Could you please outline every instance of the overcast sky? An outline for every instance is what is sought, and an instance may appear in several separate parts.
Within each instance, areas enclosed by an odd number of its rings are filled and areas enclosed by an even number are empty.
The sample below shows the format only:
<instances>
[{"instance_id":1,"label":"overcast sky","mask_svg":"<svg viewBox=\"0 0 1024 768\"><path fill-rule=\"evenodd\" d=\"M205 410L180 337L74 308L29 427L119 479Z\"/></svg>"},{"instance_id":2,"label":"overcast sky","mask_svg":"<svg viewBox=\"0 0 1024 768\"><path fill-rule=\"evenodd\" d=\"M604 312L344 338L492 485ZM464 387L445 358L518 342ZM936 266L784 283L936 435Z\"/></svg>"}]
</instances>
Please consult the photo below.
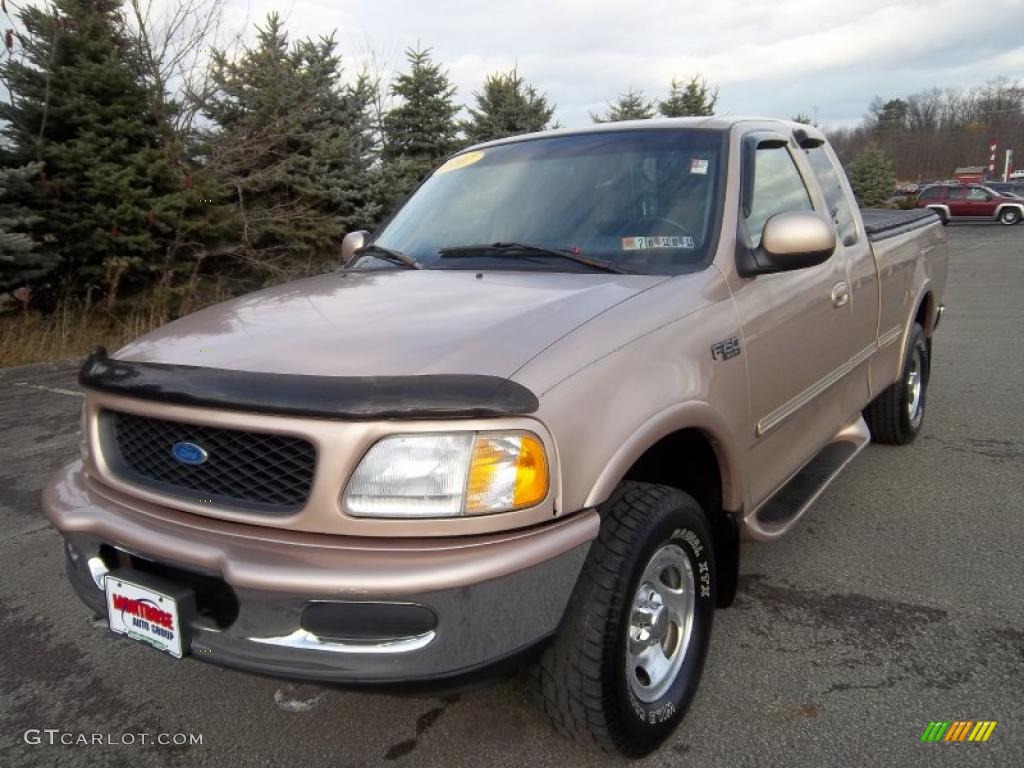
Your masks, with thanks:
<instances>
[{"instance_id":1,"label":"overcast sky","mask_svg":"<svg viewBox=\"0 0 1024 768\"><path fill-rule=\"evenodd\" d=\"M877 0L640 0L332 0L308 1L227 0L229 27L237 29L262 19L272 9L282 13L292 36L315 35L338 29L338 40L351 65L362 61L371 49L386 66L402 66L402 50L418 41L432 47L458 87L460 102L468 102L486 74L515 66L558 106L556 118L568 127L589 123L588 111L603 111L608 100L632 86L655 96L663 94L671 77L698 73L720 88L719 113L789 117L798 112L817 115L829 127L858 122L873 96L896 97L934 86L972 86L1001 75L1024 81L1024 0L930 0L926 2L881 2Z\"/></svg>"}]
</instances>

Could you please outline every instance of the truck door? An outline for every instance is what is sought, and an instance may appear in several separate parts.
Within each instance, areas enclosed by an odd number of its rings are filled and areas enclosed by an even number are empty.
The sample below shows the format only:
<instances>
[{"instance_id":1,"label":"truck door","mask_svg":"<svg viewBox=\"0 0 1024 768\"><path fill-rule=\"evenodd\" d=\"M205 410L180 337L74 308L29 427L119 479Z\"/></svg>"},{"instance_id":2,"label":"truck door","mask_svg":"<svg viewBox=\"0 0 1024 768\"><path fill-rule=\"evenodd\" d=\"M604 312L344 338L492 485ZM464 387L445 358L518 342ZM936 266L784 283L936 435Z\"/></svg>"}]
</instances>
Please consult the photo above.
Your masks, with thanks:
<instances>
[{"instance_id":1,"label":"truck door","mask_svg":"<svg viewBox=\"0 0 1024 768\"><path fill-rule=\"evenodd\" d=\"M856 202L838 160L828 145L823 142L808 140L803 143L804 153L822 192L837 233L837 248L833 257L843 265L849 290L848 308L851 316L843 327L844 338L841 343L851 352L850 371L836 386L841 387L843 413L856 414L871 400L871 389L868 371L868 359L874 351L878 335L879 291L879 273L870 244L854 210Z\"/></svg>"},{"instance_id":2,"label":"truck door","mask_svg":"<svg viewBox=\"0 0 1024 768\"><path fill-rule=\"evenodd\" d=\"M731 286L740 321L750 384L750 473L747 480L752 503L755 507L819 451L839 431L844 417L840 389L832 385L850 356L851 321L849 277L842 253L814 267L737 279ZM823 205L810 172L798 158L800 150L792 143L755 140L756 150L750 150L749 136L743 140L745 157L743 175L754 177L741 183L745 199L740 206L739 247L758 248L766 220L781 212L820 209Z\"/></svg>"}]
</instances>

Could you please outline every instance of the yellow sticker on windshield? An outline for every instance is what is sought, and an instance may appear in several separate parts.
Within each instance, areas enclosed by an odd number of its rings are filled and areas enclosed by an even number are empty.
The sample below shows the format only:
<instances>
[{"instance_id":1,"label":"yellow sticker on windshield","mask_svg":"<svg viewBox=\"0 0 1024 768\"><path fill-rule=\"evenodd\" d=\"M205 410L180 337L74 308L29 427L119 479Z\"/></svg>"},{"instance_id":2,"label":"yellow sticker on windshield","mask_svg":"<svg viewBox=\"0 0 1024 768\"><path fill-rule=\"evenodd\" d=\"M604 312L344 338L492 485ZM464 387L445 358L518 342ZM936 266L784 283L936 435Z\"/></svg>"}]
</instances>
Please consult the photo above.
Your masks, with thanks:
<instances>
[{"instance_id":1,"label":"yellow sticker on windshield","mask_svg":"<svg viewBox=\"0 0 1024 768\"><path fill-rule=\"evenodd\" d=\"M474 151L458 155L449 160L437 169L436 174L446 173L452 171L464 168L477 162L483 158L485 154L483 151Z\"/></svg>"}]
</instances>

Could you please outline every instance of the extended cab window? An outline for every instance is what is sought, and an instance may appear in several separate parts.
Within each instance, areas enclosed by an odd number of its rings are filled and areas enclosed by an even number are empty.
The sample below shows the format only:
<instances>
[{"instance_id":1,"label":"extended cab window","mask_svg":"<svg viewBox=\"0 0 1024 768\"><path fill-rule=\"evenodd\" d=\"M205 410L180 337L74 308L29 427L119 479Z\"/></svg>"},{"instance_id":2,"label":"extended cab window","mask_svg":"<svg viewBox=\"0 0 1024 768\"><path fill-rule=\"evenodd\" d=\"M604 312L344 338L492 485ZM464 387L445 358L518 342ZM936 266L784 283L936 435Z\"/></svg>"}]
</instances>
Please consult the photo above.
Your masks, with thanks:
<instances>
[{"instance_id":1,"label":"extended cab window","mask_svg":"<svg viewBox=\"0 0 1024 768\"><path fill-rule=\"evenodd\" d=\"M754 185L747 225L751 246L757 248L760 244L762 232L768 219L779 213L790 211L808 211L813 209L810 197L792 157L785 147L761 148L755 152Z\"/></svg>"},{"instance_id":2,"label":"extended cab window","mask_svg":"<svg viewBox=\"0 0 1024 768\"><path fill-rule=\"evenodd\" d=\"M849 203L849 199L843 186L837 168L823 147L819 146L806 150L811 166L822 189L840 241L845 245L851 245L857 242L856 221Z\"/></svg>"},{"instance_id":3,"label":"extended cab window","mask_svg":"<svg viewBox=\"0 0 1024 768\"><path fill-rule=\"evenodd\" d=\"M625 271L648 274L672 274L703 269L711 260L721 213L725 132L708 130L680 129L672 130L618 130L516 141L459 154L436 170L376 236L375 244L411 255L428 268L581 271L589 268L569 259L524 249L523 245L541 246L611 263Z\"/></svg>"}]
</instances>

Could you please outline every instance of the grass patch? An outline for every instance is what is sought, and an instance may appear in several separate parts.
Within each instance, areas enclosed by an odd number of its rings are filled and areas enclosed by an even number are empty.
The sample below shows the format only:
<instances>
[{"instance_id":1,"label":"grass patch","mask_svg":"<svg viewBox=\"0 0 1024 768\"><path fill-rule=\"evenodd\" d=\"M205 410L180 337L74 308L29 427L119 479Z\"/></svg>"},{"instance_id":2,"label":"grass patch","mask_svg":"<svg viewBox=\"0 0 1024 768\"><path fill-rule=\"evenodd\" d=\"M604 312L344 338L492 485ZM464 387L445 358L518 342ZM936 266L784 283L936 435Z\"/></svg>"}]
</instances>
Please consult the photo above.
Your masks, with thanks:
<instances>
[{"instance_id":1,"label":"grass patch","mask_svg":"<svg viewBox=\"0 0 1024 768\"><path fill-rule=\"evenodd\" d=\"M86 355L101 344L112 351L133 339L165 323L169 319L165 311L154 308L141 308L115 313L95 307L65 304L49 315L16 312L0 316L0 368Z\"/></svg>"},{"instance_id":2,"label":"grass patch","mask_svg":"<svg viewBox=\"0 0 1024 768\"><path fill-rule=\"evenodd\" d=\"M100 345L113 352L128 342L177 318L245 292L250 286L219 276L212 280L204 280L194 275L187 284L172 289L165 283L117 302L92 300L92 292L87 292L84 300L68 297L59 302L55 311L45 314L23 310L28 303L28 298L14 296L23 305L19 309L13 300L0 307L0 368L84 356Z\"/></svg>"}]
</instances>

